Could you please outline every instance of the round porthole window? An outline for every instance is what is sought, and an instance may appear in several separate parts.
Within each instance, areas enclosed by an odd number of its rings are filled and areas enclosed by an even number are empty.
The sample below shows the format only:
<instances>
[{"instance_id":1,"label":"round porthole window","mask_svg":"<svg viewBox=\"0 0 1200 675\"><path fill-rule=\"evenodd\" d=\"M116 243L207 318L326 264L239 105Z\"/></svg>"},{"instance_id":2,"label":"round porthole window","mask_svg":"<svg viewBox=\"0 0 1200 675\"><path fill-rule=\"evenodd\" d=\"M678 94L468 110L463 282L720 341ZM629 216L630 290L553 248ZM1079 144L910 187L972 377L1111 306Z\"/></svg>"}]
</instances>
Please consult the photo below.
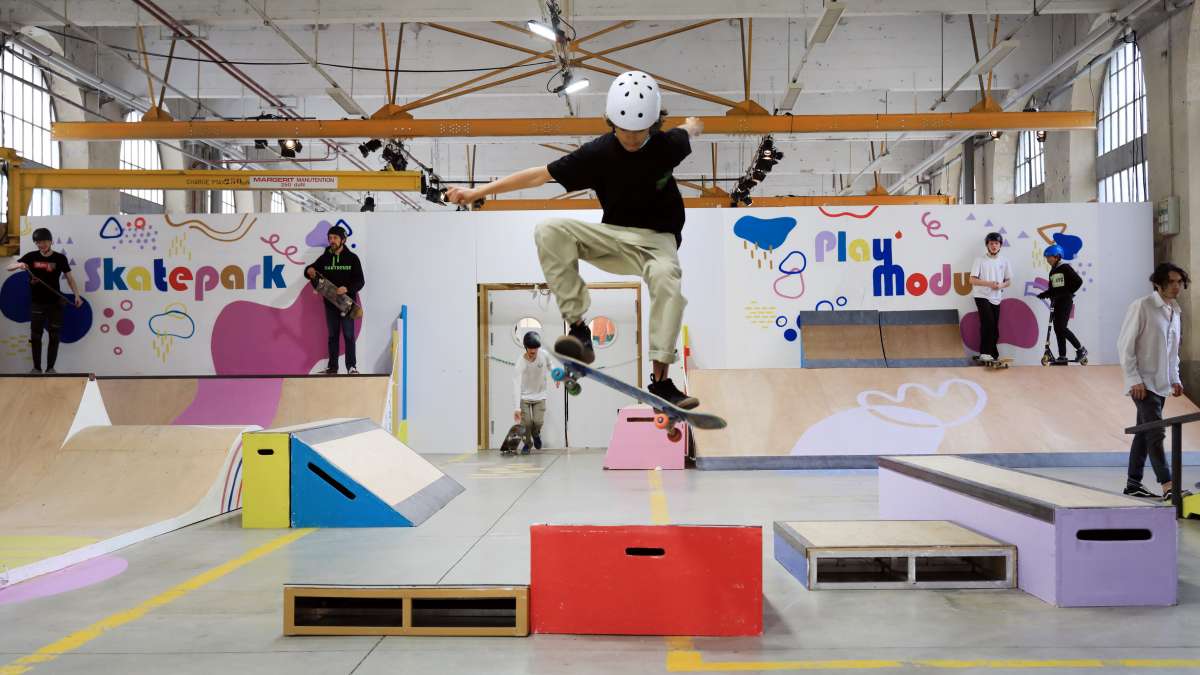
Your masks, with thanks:
<instances>
[{"instance_id":1,"label":"round porthole window","mask_svg":"<svg viewBox=\"0 0 1200 675\"><path fill-rule=\"evenodd\" d=\"M523 342L525 334L529 332L534 332L541 341L542 337L542 324L537 318L527 317L517 321L513 328L512 334L513 340L518 348L524 350Z\"/></svg>"},{"instance_id":2,"label":"round porthole window","mask_svg":"<svg viewBox=\"0 0 1200 675\"><path fill-rule=\"evenodd\" d=\"M589 327L591 331L593 344L595 349L604 349L612 346L615 342L617 336L616 327L613 321L607 317L603 316L598 316L589 321Z\"/></svg>"}]
</instances>

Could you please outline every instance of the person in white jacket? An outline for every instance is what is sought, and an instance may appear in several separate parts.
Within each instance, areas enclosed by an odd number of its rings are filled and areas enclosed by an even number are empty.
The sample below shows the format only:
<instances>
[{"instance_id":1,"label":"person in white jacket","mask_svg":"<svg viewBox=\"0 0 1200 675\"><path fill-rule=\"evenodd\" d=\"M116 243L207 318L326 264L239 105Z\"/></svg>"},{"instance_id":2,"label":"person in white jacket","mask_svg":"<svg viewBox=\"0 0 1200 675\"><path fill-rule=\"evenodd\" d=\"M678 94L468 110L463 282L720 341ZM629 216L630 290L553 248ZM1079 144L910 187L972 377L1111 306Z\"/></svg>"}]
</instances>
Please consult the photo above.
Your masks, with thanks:
<instances>
[{"instance_id":1,"label":"person in white jacket","mask_svg":"<svg viewBox=\"0 0 1200 675\"><path fill-rule=\"evenodd\" d=\"M1149 278L1155 291L1136 300L1129 306L1118 339L1118 352L1127 394L1132 398L1137 410L1136 424L1161 420L1166 396L1180 397L1184 392L1179 373L1181 333L1180 307L1176 299L1181 291L1189 285L1190 280L1186 271L1171 263L1160 263ZM1163 447L1165 429L1159 429L1135 434L1130 447L1127 484L1123 494L1139 497L1159 498L1142 485L1144 465L1148 456L1163 491L1162 500L1170 499L1172 478Z\"/></svg>"},{"instance_id":2,"label":"person in white jacket","mask_svg":"<svg viewBox=\"0 0 1200 675\"><path fill-rule=\"evenodd\" d=\"M524 353L517 359L513 386L516 405L513 421L525 427L525 439L521 449L521 454L529 454L531 446L540 450L542 446L541 431L543 426L552 365L548 355L540 349L541 343L537 333L530 331L523 336Z\"/></svg>"}]
</instances>

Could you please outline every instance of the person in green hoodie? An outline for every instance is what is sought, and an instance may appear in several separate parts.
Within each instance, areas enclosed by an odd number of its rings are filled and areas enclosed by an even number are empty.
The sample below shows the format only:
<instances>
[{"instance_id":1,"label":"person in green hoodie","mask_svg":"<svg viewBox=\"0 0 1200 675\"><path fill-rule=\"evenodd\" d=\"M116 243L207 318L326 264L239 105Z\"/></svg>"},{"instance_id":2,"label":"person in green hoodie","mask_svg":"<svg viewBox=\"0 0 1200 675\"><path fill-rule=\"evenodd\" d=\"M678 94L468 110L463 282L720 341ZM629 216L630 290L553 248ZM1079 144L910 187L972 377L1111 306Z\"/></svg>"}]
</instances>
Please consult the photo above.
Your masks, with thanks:
<instances>
[{"instance_id":1,"label":"person in green hoodie","mask_svg":"<svg viewBox=\"0 0 1200 675\"><path fill-rule=\"evenodd\" d=\"M305 275L316 286L319 275L327 279L336 286L338 295L349 294L358 305L358 294L365 284L361 262L357 255L345 247L347 232L342 226L334 225L328 230L327 237L329 246L314 263L305 268ZM342 316L330 302L323 302L328 330L328 364L324 373L330 375L338 373L339 333L345 344L345 363L348 374L357 374L354 319L352 315Z\"/></svg>"}]
</instances>

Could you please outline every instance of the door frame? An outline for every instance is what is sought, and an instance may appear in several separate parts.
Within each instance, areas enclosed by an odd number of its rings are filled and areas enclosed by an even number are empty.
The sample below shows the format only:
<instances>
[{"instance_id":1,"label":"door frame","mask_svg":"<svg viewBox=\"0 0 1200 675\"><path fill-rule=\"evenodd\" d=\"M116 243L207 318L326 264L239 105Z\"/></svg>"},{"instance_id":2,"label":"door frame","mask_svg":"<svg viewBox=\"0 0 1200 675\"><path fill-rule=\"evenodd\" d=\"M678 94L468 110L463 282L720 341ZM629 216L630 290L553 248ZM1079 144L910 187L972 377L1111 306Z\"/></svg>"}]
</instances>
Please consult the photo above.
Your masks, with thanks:
<instances>
[{"instance_id":1,"label":"door frame","mask_svg":"<svg viewBox=\"0 0 1200 675\"><path fill-rule=\"evenodd\" d=\"M477 349L478 389L477 450L486 450L488 422L490 417L489 400L489 381L488 370L489 346L487 331L490 319L487 297L490 291L520 290L531 291L548 286L543 283L477 283ZM637 282L599 282L585 284L589 290L617 289L633 289L635 293L635 313L637 352L637 387L641 389L643 376L642 359L642 284Z\"/></svg>"}]
</instances>

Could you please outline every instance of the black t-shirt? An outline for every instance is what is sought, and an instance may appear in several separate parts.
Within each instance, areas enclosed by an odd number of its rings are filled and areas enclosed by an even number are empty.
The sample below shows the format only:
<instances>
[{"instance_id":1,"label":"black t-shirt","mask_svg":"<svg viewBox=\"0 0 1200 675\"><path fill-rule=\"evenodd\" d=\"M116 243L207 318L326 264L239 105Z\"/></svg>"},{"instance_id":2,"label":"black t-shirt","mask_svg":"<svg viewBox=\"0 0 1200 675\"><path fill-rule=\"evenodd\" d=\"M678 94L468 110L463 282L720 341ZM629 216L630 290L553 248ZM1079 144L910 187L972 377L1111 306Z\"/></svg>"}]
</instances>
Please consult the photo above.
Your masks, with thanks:
<instances>
[{"instance_id":1,"label":"black t-shirt","mask_svg":"<svg viewBox=\"0 0 1200 675\"><path fill-rule=\"evenodd\" d=\"M680 127L669 131L653 133L643 147L635 152L626 152L612 132L601 136L549 164L547 168L552 177L567 191L590 189L595 191L604 210L603 222L612 225L639 227L674 234L678 246L685 218L683 202L672 172L691 152L688 132Z\"/></svg>"},{"instance_id":2,"label":"black t-shirt","mask_svg":"<svg viewBox=\"0 0 1200 675\"><path fill-rule=\"evenodd\" d=\"M68 259L63 253L53 251L47 256L43 256L40 251L35 250L22 256L18 261L27 265L31 274L46 285L31 281L32 300L37 303L44 304L53 304L62 301L50 289L59 290L60 277L71 270Z\"/></svg>"}]
</instances>

